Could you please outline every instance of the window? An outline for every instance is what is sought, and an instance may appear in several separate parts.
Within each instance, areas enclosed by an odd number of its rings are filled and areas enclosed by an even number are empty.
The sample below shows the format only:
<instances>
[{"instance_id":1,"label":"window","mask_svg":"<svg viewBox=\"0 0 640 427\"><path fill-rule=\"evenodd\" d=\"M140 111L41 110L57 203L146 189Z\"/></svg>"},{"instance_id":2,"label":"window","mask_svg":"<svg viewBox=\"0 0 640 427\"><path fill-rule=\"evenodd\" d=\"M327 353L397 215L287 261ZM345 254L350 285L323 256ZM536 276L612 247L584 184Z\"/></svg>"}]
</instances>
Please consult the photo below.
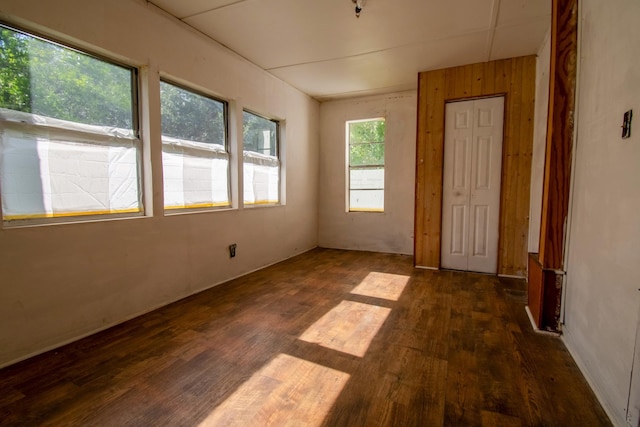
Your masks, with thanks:
<instances>
[{"instance_id":1,"label":"window","mask_svg":"<svg viewBox=\"0 0 640 427\"><path fill-rule=\"evenodd\" d=\"M0 186L2 217L5 223L30 219L142 213L140 174L140 142L138 135L136 100L137 75L135 69L119 65L4 26L0 26Z\"/></svg>"},{"instance_id":2,"label":"window","mask_svg":"<svg viewBox=\"0 0 640 427\"><path fill-rule=\"evenodd\" d=\"M280 172L279 147L279 123L274 120L267 119L244 110L243 114L244 164L243 170L244 200L245 205L276 204L280 202L279 190Z\"/></svg>"},{"instance_id":3,"label":"window","mask_svg":"<svg viewBox=\"0 0 640 427\"><path fill-rule=\"evenodd\" d=\"M381 118L347 122L348 158L348 183L349 193L347 210L352 212L356 211L379 212L384 212L384 150L385 120Z\"/></svg>"},{"instance_id":4,"label":"window","mask_svg":"<svg viewBox=\"0 0 640 427\"><path fill-rule=\"evenodd\" d=\"M229 193L229 155L227 149L227 103L194 92L165 81L161 81L161 103L164 191L164 205L166 210L192 208L227 207L231 205Z\"/></svg>"}]
</instances>

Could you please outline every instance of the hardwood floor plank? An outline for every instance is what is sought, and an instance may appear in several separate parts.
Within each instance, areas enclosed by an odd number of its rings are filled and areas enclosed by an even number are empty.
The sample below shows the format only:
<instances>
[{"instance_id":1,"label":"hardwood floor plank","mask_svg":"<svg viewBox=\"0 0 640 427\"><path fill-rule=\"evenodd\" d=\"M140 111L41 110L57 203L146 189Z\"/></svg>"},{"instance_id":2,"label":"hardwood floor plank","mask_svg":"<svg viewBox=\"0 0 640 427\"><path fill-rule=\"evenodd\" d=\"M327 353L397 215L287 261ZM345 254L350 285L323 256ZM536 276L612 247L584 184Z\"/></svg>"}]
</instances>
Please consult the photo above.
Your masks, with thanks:
<instances>
[{"instance_id":1,"label":"hardwood floor plank","mask_svg":"<svg viewBox=\"0 0 640 427\"><path fill-rule=\"evenodd\" d=\"M611 425L560 339L533 333L524 310L525 282L471 273L414 270L410 256L318 249L195 295L82 340L0 370L0 426L87 426L160 425L183 426L235 425L250 426L472 426Z\"/></svg>"},{"instance_id":2,"label":"hardwood floor plank","mask_svg":"<svg viewBox=\"0 0 640 427\"><path fill-rule=\"evenodd\" d=\"M496 413L487 411L482 411L481 418L481 423L483 427L521 427L522 425L521 420L518 418L507 416L503 414Z\"/></svg>"}]
</instances>

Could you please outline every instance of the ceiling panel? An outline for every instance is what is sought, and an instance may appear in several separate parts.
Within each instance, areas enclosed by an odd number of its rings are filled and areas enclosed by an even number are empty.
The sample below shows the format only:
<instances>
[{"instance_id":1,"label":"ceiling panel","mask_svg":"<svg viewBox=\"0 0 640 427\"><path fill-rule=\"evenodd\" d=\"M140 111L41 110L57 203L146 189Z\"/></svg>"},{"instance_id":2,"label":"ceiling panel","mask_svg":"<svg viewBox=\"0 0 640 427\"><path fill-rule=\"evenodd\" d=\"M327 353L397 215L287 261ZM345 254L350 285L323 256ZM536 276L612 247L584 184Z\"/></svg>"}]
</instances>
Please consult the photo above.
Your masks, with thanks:
<instances>
[{"instance_id":1,"label":"ceiling panel","mask_svg":"<svg viewBox=\"0 0 640 427\"><path fill-rule=\"evenodd\" d=\"M152 3L169 13L181 19L201 13L213 10L217 8L245 0L178 0L180 1L172 0L153 0Z\"/></svg>"},{"instance_id":2,"label":"ceiling panel","mask_svg":"<svg viewBox=\"0 0 640 427\"><path fill-rule=\"evenodd\" d=\"M550 0L366 0L360 18L356 18L351 0L152 0L156 5L262 68L318 99L326 99L415 87L418 71L428 70L537 53L550 25Z\"/></svg>"},{"instance_id":3,"label":"ceiling panel","mask_svg":"<svg viewBox=\"0 0 640 427\"><path fill-rule=\"evenodd\" d=\"M537 54L541 45L545 38L550 23L547 19L543 18L536 21L528 22L523 24L499 28L495 31L490 60L503 59L533 54Z\"/></svg>"},{"instance_id":4,"label":"ceiling panel","mask_svg":"<svg viewBox=\"0 0 640 427\"><path fill-rule=\"evenodd\" d=\"M417 85L417 73L424 70L445 68L464 64L459 58L464 58L471 63L482 62L484 58L483 48L485 43L483 34L477 33L443 41L419 44L363 55L316 63L304 64L273 70L273 74L312 96L322 100L340 97L389 92L390 91L415 89Z\"/></svg>"},{"instance_id":5,"label":"ceiling panel","mask_svg":"<svg viewBox=\"0 0 640 427\"><path fill-rule=\"evenodd\" d=\"M188 18L184 21L266 69L367 53L424 41L446 38L490 28L492 0L455 0L446 4L439 1L398 0L394 1L368 0L360 18L356 18L350 0L305 1L297 0L255 0L240 3ZM465 10L464 14L453 13L457 10Z\"/></svg>"},{"instance_id":6,"label":"ceiling panel","mask_svg":"<svg viewBox=\"0 0 640 427\"><path fill-rule=\"evenodd\" d=\"M529 0L504 0L500 2L500 6L497 23L498 27L524 23L542 18L551 16L551 6L552 2L549 0L539 0L535 1Z\"/></svg>"}]
</instances>

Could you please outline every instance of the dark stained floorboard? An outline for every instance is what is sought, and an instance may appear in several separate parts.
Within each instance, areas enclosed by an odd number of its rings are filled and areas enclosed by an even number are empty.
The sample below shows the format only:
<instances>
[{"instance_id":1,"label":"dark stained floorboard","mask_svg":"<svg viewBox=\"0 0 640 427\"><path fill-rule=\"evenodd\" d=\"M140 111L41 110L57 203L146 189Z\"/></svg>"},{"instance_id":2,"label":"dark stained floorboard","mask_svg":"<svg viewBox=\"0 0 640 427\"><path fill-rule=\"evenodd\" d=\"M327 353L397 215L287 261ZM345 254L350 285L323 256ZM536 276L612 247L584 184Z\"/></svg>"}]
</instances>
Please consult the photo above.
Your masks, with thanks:
<instances>
[{"instance_id":1,"label":"dark stained floorboard","mask_svg":"<svg viewBox=\"0 0 640 427\"><path fill-rule=\"evenodd\" d=\"M463 272L417 270L412 267L412 259L406 256L322 249L318 249L211 289L69 345L0 370L0 426L193 426L226 425L396 426L606 426L610 423L560 339L533 333L524 310L526 294L524 281ZM398 298L390 296L403 283L407 283Z\"/></svg>"}]
</instances>

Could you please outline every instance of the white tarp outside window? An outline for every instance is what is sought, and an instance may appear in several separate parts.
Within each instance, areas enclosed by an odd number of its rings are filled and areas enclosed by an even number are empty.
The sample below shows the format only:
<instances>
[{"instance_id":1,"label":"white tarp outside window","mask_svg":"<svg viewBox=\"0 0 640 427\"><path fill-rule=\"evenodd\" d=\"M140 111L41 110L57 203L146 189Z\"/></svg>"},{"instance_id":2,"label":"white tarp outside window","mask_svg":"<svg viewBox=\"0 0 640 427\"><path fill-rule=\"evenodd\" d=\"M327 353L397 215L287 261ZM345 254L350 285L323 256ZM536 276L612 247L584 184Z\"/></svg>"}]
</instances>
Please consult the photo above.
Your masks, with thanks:
<instances>
[{"instance_id":1,"label":"white tarp outside window","mask_svg":"<svg viewBox=\"0 0 640 427\"><path fill-rule=\"evenodd\" d=\"M280 164L279 159L275 157L248 151L244 151L243 155L244 159L243 173L244 193L244 203L249 205L260 204L274 204L279 202L279 186Z\"/></svg>"},{"instance_id":2,"label":"white tarp outside window","mask_svg":"<svg viewBox=\"0 0 640 427\"><path fill-rule=\"evenodd\" d=\"M0 187L2 202L2 215L4 221L24 219L87 215L142 212L139 172L140 143L131 130L83 124L0 108Z\"/></svg>"},{"instance_id":3,"label":"white tarp outside window","mask_svg":"<svg viewBox=\"0 0 640 427\"><path fill-rule=\"evenodd\" d=\"M351 210L383 210L384 206L384 168L371 168L367 169L350 169L350 191L349 193Z\"/></svg>"},{"instance_id":4,"label":"white tarp outside window","mask_svg":"<svg viewBox=\"0 0 640 427\"><path fill-rule=\"evenodd\" d=\"M243 114L243 193L245 205L271 205L280 203L280 166L281 168L279 149L279 122L255 114L245 110Z\"/></svg>"},{"instance_id":5,"label":"white tarp outside window","mask_svg":"<svg viewBox=\"0 0 640 427\"><path fill-rule=\"evenodd\" d=\"M230 205L228 176L229 178L229 157L223 146L214 144L200 143L192 141L185 141L163 135L164 204L166 209L217 207Z\"/></svg>"}]
</instances>

